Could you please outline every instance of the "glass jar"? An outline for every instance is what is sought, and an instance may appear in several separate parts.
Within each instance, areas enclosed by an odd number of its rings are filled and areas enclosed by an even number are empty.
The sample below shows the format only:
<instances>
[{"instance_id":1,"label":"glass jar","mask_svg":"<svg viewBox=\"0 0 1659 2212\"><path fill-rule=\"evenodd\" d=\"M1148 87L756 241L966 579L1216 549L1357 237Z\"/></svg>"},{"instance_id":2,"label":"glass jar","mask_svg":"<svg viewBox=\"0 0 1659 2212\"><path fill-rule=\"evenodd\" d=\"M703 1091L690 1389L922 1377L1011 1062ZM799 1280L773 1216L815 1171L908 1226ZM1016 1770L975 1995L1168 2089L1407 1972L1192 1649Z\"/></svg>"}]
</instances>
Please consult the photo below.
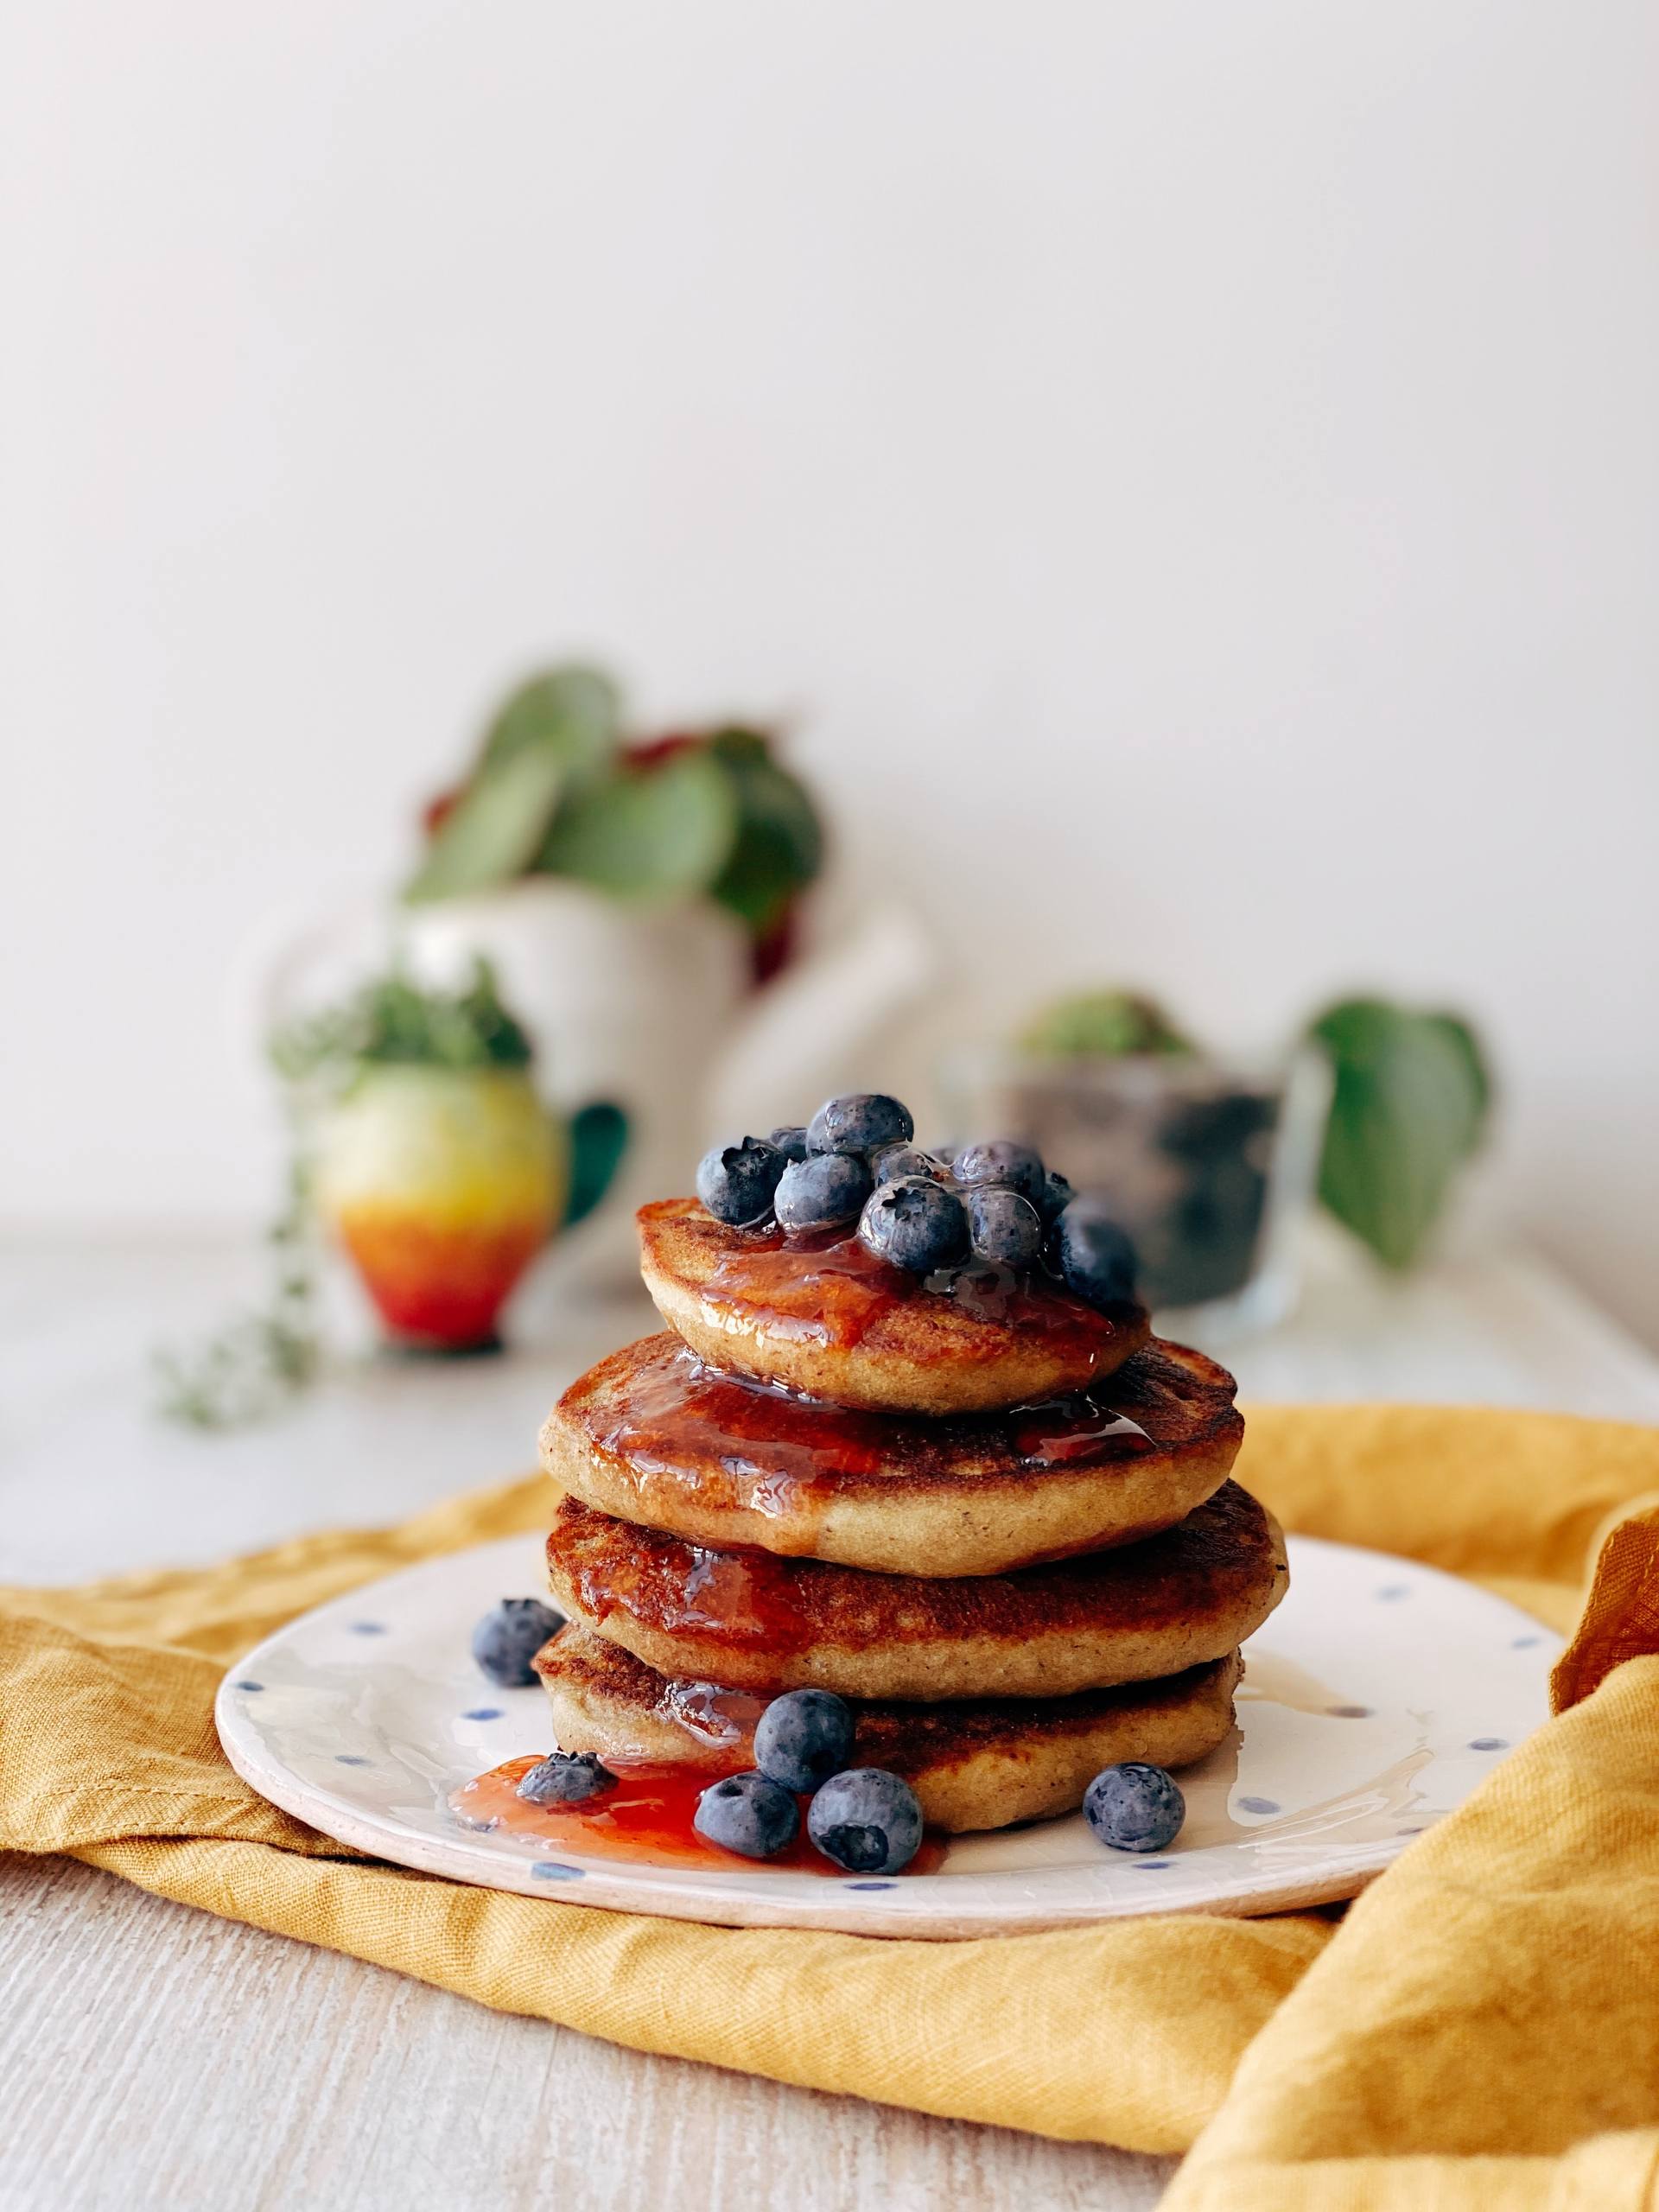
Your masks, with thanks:
<instances>
[{"instance_id":1,"label":"glass jar","mask_svg":"<svg viewBox=\"0 0 1659 2212\"><path fill-rule=\"evenodd\" d=\"M1294 1306L1298 1287L1298 1228L1314 1195L1331 1090L1330 1066L1321 1052L1306 1047L1262 1063L1173 1054L1047 1058L988 1047L957 1053L940 1071L946 1124L957 1141L1003 1135L1032 1144L1079 1190L1102 1195L1137 1247L1141 1294L1168 1332L1208 1344L1270 1326Z\"/></svg>"}]
</instances>

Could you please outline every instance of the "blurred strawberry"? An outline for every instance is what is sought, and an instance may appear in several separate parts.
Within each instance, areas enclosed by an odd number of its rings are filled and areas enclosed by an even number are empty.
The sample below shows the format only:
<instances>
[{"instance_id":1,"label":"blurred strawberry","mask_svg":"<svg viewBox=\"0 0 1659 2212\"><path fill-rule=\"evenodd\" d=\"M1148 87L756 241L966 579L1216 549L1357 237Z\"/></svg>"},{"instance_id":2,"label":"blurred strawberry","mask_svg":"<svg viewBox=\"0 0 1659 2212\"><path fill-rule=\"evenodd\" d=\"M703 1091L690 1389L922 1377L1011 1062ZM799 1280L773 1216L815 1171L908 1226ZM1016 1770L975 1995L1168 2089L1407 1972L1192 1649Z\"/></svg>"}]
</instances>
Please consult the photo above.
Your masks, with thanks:
<instances>
[{"instance_id":1,"label":"blurred strawberry","mask_svg":"<svg viewBox=\"0 0 1659 2212\"><path fill-rule=\"evenodd\" d=\"M656 766L680 753L706 742L706 736L698 733L667 733L653 739L635 741L623 747L621 758L626 764L637 767Z\"/></svg>"},{"instance_id":2,"label":"blurred strawberry","mask_svg":"<svg viewBox=\"0 0 1659 2212\"><path fill-rule=\"evenodd\" d=\"M751 946L752 978L758 988L770 981L786 966L798 948L800 899L792 897L778 910L773 918L753 936Z\"/></svg>"},{"instance_id":3,"label":"blurred strawberry","mask_svg":"<svg viewBox=\"0 0 1659 2212\"><path fill-rule=\"evenodd\" d=\"M436 794L423 807L421 817L423 833L429 840L434 837L454 810L463 795L464 786L455 785Z\"/></svg>"}]
</instances>

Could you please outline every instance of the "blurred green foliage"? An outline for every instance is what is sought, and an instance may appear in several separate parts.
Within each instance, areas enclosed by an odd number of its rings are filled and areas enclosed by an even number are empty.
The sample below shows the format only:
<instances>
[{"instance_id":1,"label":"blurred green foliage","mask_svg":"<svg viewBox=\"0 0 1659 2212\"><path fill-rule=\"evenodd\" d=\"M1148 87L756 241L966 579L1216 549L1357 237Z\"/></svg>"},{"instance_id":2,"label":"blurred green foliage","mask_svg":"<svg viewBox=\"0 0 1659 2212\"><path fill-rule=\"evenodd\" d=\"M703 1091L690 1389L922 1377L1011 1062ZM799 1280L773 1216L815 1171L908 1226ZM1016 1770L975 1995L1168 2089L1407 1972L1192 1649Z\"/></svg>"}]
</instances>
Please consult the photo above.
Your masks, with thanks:
<instances>
[{"instance_id":1,"label":"blurred green foliage","mask_svg":"<svg viewBox=\"0 0 1659 2212\"><path fill-rule=\"evenodd\" d=\"M426 851L404 893L416 901L487 889L529 874L550 874L586 882L620 899L658 900L705 895L728 908L759 938L770 929L823 865L822 825L806 788L776 761L766 734L733 726L632 747L623 743L621 696L603 672L574 664L540 673L512 692L492 721L466 782L436 806Z\"/></svg>"},{"instance_id":2,"label":"blurred green foliage","mask_svg":"<svg viewBox=\"0 0 1659 2212\"><path fill-rule=\"evenodd\" d=\"M1493 1087L1478 1039L1466 1021L1449 1013L1417 1011L1376 998L1356 997L1328 1007L1310 1026L1307 1035L1331 1059L1335 1081L1322 1157L1319 1192L1325 1206L1391 1268L1407 1270L1421 1255L1459 1171L1478 1147L1489 1119Z\"/></svg>"},{"instance_id":3,"label":"blurred green foliage","mask_svg":"<svg viewBox=\"0 0 1659 2212\"><path fill-rule=\"evenodd\" d=\"M457 1070L528 1067L534 1054L526 1033L502 1002L490 963L478 959L467 986L454 994L423 988L397 971L372 980L341 1005L294 1020L278 1029L270 1040L270 1055L278 1073L292 1083L327 1075L345 1078L365 1065L420 1065Z\"/></svg>"},{"instance_id":4,"label":"blurred green foliage","mask_svg":"<svg viewBox=\"0 0 1659 2212\"><path fill-rule=\"evenodd\" d=\"M1053 1002L1035 1017L1020 1034L1018 1042L1025 1051L1042 1058L1116 1057L1139 1054L1188 1055L1196 1050L1190 1039L1173 1024L1161 1007L1150 997L1122 990L1109 989L1070 995Z\"/></svg>"}]
</instances>

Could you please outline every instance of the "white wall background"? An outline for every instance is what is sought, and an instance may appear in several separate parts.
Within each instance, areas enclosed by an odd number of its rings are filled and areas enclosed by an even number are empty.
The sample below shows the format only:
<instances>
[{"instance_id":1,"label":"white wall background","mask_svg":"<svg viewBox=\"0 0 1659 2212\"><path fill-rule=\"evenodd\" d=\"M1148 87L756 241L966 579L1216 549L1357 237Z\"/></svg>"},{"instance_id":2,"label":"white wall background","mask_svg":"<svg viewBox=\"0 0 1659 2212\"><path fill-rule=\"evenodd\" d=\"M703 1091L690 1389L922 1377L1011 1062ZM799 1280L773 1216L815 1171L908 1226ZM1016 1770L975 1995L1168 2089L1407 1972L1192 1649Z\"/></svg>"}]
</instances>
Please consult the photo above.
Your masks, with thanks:
<instances>
[{"instance_id":1,"label":"white wall background","mask_svg":"<svg viewBox=\"0 0 1659 2212\"><path fill-rule=\"evenodd\" d=\"M291 0L56 5L10 10L0 90L4 785L0 788L0 1214L77 1224L252 1215L272 1187L267 1103L235 1009L272 922L403 866L413 804L447 774L499 682L554 649L613 657L650 712L793 709L799 757L836 810L846 882L896 880L936 918L965 983L943 1025L993 1027L1037 991L1090 976L1145 978L1223 1038L1272 1035L1331 988L1368 982L1464 1004L1488 1025L1508 1079L1504 1178L1522 1221L1594 1289L1657 1338L1659 818L1659 270L1655 116L1659 15L1643 0Z\"/></svg>"}]
</instances>

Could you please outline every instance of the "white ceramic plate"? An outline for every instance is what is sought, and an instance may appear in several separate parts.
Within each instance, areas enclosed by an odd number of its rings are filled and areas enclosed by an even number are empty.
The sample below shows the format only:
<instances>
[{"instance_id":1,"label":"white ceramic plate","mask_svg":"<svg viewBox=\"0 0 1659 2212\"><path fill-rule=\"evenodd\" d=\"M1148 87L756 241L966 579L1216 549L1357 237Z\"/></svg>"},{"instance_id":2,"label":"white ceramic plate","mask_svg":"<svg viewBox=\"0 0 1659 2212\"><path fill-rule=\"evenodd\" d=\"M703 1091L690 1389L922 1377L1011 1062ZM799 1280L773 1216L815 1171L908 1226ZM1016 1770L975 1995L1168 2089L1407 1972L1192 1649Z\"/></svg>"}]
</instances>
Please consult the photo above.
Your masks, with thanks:
<instances>
[{"instance_id":1,"label":"white ceramic plate","mask_svg":"<svg viewBox=\"0 0 1659 2212\"><path fill-rule=\"evenodd\" d=\"M1528 1616L1467 1584L1405 1560L1312 1539L1292 1539L1290 1594L1249 1645L1233 1737L1180 1778L1189 1816L1176 1845L1156 1857L1122 1856L1098 1845L1079 1814L1014 1831L953 1839L939 1872L890 1879L834 1878L734 1860L730 1872L575 1855L461 1827L446 1802L457 1784L514 1755L551 1749L547 1704L540 1688L502 1693L486 1683L468 1656L472 1624L499 1598L541 1589L541 1540L527 1535L441 1558L399 1573L299 1618L251 1652L222 1682L215 1713L221 1742L237 1771L276 1804L337 1840L404 1866L505 1891L732 1925L797 1925L912 1937L976 1936L1161 1911L1261 1913L1350 1897L1387 1866L1417 1833L1458 1805L1505 1752L1547 1717L1547 1675L1560 1643Z\"/></svg>"}]
</instances>

